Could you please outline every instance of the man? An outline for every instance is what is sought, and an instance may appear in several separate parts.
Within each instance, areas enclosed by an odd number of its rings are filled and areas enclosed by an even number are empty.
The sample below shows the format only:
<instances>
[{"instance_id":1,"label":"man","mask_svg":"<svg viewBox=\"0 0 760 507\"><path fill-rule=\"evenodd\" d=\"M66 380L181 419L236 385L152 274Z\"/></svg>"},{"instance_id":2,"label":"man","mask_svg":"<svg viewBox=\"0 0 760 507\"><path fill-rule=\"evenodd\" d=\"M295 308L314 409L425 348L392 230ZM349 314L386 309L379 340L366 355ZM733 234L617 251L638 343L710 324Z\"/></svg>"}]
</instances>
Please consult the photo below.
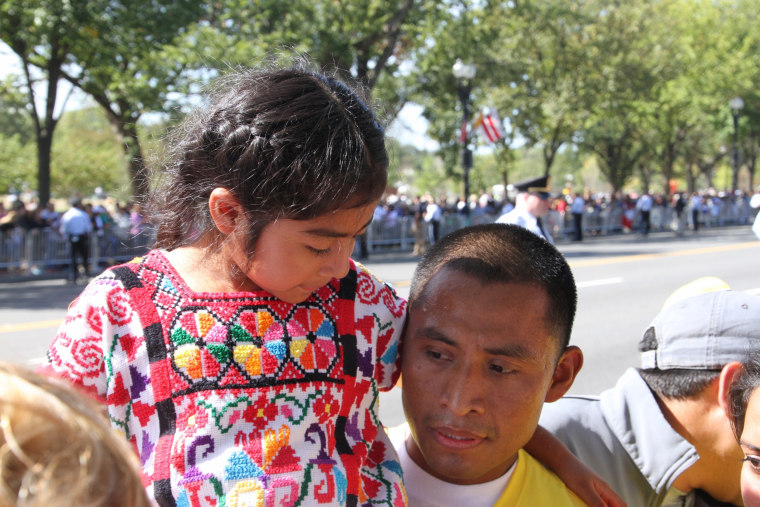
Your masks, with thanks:
<instances>
[{"instance_id":1,"label":"man","mask_svg":"<svg viewBox=\"0 0 760 507\"><path fill-rule=\"evenodd\" d=\"M636 203L636 208L640 214L640 232L643 236L647 236L651 228L650 217L653 204L653 199L647 190L639 198Z\"/></svg>"},{"instance_id":2,"label":"man","mask_svg":"<svg viewBox=\"0 0 760 507\"><path fill-rule=\"evenodd\" d=\"M70 241L71 263L69 282L76 283L79 274L78 263L78 258L81 258L86 277L89 277L89 236L92 230L92 222L90 216L84 211L84 207L81 200L77 199L72 204L71 209L64 213L61 219L60 232Z\"/></svg>"},{"instance_id":3,"label":"man","mask_svg":"<svg viewBox=\"0 0 760 507\"><path fill-rule=\"evenodd\" d=\"M545 408L540 421L542 426L551 431L582 461L596 471L631 506L687 506L741 504L740 483L742 453L734 438L723 410L719 387L731 381L733 371L730 364L760 352L760 297L727 290L711 290L697 295L671 297L646 331L639 345L641 353L641 368L626 371L615 386L598 397L569 396Z\"/></svg>"},{"instance_id":4,"label":"man","mask_svg":"<svg viewBox=\"0 0 760 507\"><path fill-rule=\"evenodd\" d=\"M426 202L427 202L423 218L428 226L428 236L430 244L433 245L438 241L440 232L440 223L443 212L442 208L437 204L432 196L427 196Z\"/></svg>"},{"instance_id":5,"label":"man","mask_svg":"<svg viewBox=\"0 0 760 507\"><path fill-rule=\"evenodd\" d=\"M413 220L413 228L415 240L413 250L413 256L421 255L425 252L426 242L426 225L424 218L426 211L427 205L419 196L415 196L412 204Z\"/></svg>"},{"instance_id":6,"label":"man","mask_svg":"<svg viewBox=\"0 0 760 507\"><path fill-rule=\"evenodd\" d=\"M401 460L410 505L514 505L547 506L584 505L558 478L522 449L534 434L544 401L555 401L569 389L582 364L581 350L568 344L576 308L576 288L569 266L556 248L525 229L514 225L486 224L461 229L444 237L425 254L416 269L410 290L408 327L405 335L402 368L402 399L411 435L390 431Z\"/></svg>"},{"instance_id":7,"label":"man","mask_svg":"<svg viewBox=\"0 0 760 507\"><path fill-rule=\"evenodd\" d=\"M518 192L515 208L497 219L497 223L514 224L521 226L542 237L553 244L554 240L542 220L549 210L551 205L551 195L548 188L549 178L545 176L526 180L516 183L514 187Z\"/></svg>"},{"instance_id":8,"label":"man","mask_svg":"<svg viewBox=\"0 0 760 507\"><path fill-rule=\"evenodd\" d=\"M583 237L583 216L585 209L586 203L583 197L579 194L575 192L570 208L573 219L574 233L574 241L582 241Z\"/></svg>"}]
</instances>

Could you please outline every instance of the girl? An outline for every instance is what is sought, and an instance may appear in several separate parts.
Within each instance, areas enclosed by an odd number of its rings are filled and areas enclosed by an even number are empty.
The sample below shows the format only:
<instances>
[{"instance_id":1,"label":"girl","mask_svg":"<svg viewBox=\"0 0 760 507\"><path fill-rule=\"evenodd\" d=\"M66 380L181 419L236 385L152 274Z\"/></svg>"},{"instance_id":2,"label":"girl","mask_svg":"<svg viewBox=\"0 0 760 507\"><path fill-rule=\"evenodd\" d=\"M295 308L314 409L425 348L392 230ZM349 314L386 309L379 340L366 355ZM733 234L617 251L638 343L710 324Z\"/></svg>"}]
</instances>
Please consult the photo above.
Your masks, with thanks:
<instances>
[{"instance_id":1,"label":"girl","mask_svg":"<svg viewBox=\"0 0 760 507\"><path fill-rule=\"evenodd\" d=\"M400 468L377 416L377 392L396 383L396 351L406 305L391 289L349 260L355 238L366 230L385 186L388 162L382 128L360 96L335 79L300 68L286 70L249 71L225 78L227 84L215 93L208 108L185 121L174 144L170 163L151 202L157 233L156 249L128 264L108 270L89 285L72 306L49 351L49 368L95 393L106 404L111 423L122 430L140 455L149 493L161 505L353 505L370 499L377 505L396 505L404 502Z\"/></svg>"},{"instance_id":2,"label":"girl","mask_svg":"<svg viewBox=\"0 0 760 507\"><path fill-rule=\"evenodd\" d=\"M737 439L740 444L745 455L741 476L742 497L746 506L760 506L760 390L756 389L760 386L760 359L753 357L746 361L728 391L728 414Z\"/></svg>"}]
</instances>

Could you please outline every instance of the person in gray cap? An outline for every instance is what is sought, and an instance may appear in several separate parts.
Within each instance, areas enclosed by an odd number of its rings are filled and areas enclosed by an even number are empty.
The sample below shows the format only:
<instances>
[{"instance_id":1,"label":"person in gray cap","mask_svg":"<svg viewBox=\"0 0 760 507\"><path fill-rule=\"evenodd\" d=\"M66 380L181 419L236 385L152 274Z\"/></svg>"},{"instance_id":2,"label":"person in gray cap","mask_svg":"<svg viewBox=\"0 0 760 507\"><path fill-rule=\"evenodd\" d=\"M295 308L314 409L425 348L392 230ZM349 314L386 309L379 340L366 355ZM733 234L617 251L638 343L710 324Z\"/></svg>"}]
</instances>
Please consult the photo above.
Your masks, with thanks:
<instances>
[{"instance_id":1,"label":"person in gray cap","mask_svg":"<svg viewBox=\"0 0 760 507\"><path fill-rule=\"evenodd\" d=\"M549 189L549 179L546 175L542 177L533 178L516 183L514 187L518 192L515 208L501 216L497 219L497 223L514 224L518 225L545 239L550 243L555 243L547 227L541 220L547 213L551 205L551 195Z\"/></svg>"},{"instance_id":2,"label":"person in gray cap","mask_svg":"<svg viewBox=\"0 0 760 507\"><path fill-rule=\"evenodd\" d=\"M735 372L733 365L760 351L760 297L730 290L715 290L674 300L672 297L646 330L640 344L641 368L627 370L619 379L616 385L599 396L568 396L545 406L539 423L560 439L579 459L596 472L631 506L696 506L741 505L740 474L743 455L725 415L720 386L730 383Z\"/></svg>"}]
</instances>

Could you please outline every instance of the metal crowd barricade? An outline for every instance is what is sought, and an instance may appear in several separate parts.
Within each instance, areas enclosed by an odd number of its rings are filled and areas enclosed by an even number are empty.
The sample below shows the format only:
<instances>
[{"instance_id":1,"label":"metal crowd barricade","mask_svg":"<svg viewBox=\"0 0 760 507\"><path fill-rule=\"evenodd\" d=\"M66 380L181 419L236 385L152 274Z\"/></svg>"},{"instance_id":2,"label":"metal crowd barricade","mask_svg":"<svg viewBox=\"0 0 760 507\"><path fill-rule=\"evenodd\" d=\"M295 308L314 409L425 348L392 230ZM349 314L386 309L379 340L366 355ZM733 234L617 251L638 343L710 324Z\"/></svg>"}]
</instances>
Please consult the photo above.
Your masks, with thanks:
<instances>
[{"instance_id":1,"label":"metal crowd barricade","mask_svg":"<svg viewBox=\"0 0 760 507\"><path fill-rule=\"evenodd\" d=\"M0 232L0 273L29 274L35 275L60 273L67 274L71 261L70 245L67 239L51 228L38 228L27 230L18 227ZM113 230L102 231L102 234L93 233L90 237L90 272L94 274L100 272L105 266L127 261L146 252L153 241L153 232L147 229L138 235L123 235Z\"/></svg>"}]
</instances>

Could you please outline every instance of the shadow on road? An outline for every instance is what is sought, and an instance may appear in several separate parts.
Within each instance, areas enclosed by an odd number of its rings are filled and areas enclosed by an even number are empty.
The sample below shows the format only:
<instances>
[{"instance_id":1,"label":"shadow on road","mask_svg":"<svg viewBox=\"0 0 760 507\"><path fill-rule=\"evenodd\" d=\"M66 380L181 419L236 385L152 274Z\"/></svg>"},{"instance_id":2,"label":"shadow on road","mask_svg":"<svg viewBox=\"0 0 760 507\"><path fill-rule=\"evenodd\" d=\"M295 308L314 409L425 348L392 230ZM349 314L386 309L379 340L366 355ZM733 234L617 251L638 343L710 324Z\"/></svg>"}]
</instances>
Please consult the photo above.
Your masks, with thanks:
<instances>
[{"instance_id":1,"label":"shadow on road","mask_svg":"<svg viewBox=\"0 0 760 507\"><path fill-rule=\"evenodd\" d=\"M36 310L40 309L51 310L61 309L65 311L71 303L83 289L84 285L68 285L62 280L49 280L47 281L38 281L20 284L16 283L0 284L0 308L7 310Z\"/></svg>"}]
</instances>

